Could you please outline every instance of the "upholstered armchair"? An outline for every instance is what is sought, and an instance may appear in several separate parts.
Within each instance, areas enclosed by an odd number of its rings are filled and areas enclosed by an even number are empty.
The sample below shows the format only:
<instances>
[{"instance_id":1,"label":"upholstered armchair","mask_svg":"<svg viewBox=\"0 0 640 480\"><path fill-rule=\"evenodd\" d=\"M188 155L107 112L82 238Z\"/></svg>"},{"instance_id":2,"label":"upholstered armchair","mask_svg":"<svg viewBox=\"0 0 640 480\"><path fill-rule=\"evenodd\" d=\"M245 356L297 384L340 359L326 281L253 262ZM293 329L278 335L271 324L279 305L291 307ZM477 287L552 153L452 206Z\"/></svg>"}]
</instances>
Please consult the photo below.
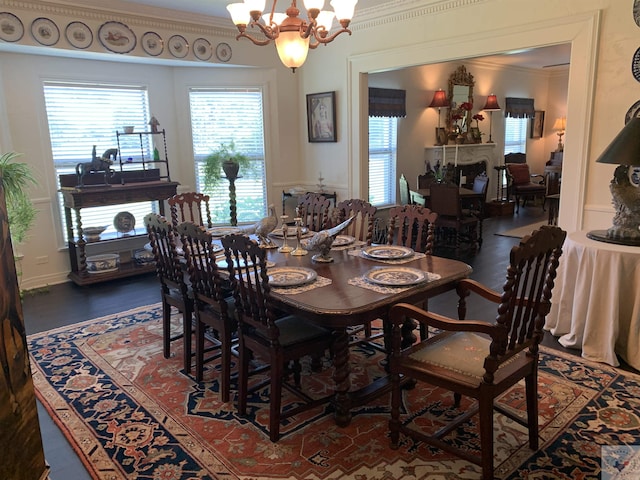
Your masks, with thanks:
<instances>
[{"instance_id":1,"label":"upholstered armchair","mask_svg":"<svg viewBox=\"0 0 640 480\"><path fill-rule=\"evenodd\" d=\"M508 198L514 197L516 205L516 213L519 212L520 198L523 200L522 205L524 207L526 203L527 199L538 197L544 199L546 191L544 180L544 176L539 174L531 174L527 163L509 163L508 154L505 159L507 182L507 192Z\"/></svg>"}]
</instances>

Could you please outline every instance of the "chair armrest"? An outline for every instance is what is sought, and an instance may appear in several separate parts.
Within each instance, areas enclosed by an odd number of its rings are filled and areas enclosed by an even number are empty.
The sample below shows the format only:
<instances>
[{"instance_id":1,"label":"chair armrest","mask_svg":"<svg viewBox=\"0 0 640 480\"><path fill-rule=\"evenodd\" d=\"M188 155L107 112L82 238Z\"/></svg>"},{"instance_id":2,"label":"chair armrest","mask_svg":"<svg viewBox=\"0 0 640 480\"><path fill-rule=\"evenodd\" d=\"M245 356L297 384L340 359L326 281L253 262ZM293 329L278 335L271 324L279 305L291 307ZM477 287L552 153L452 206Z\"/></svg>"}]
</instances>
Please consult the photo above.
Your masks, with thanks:
<instances>
[{"instance_id":1,"label":"chair armrest","mask_svg":"<svg viewBox=\"0 0 640 480\"><path fill-rule=\"evenodd\" d=\"M450 331L464 331L482 333L490 335L495 334L496 329L496 325L485 321L475 320L460 320L454 319L432 312L423 310L416 306L404 303L400 303L393 306L390 313L390 320L395 331L400 335L400 328L405 323L406 317L413 319L422 324L443 330Z\"/></svg>"},{"instance_id":2,"label":"chair armrest","mask_svg":"<svg viewBox=\"0 0 640 480\"><path fill-rule=\"evenodd\" d=\"M540 183L538 184L544 185L545 183L545 176L541 174L530 174L531 181L534 183Z\"/></svg>"},{"instance_id":3,"label":"chair armrest","mask_svg":"<svg viewBox=\"0 0 640 480\"><path fill-rule=\"evenodd\" d=\"M501 303L501 295L500 293L485 286L477 281L470 279L463 279L458 282L457 288L458 294L461 298L468 296L468 292L473 292L490 301L497 304Z\"/></svg>"}]
</instances>

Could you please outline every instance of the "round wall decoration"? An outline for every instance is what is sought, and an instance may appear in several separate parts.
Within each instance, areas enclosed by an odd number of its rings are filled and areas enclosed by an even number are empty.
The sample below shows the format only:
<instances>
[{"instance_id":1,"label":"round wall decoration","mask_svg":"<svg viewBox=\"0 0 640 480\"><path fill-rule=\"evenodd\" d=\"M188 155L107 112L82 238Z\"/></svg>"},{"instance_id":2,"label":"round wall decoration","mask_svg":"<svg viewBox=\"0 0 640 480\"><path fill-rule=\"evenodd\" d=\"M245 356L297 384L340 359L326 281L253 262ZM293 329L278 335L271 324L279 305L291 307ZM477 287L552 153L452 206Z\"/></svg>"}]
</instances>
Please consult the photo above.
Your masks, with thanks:
<instances>
[{"instance_id":1,"label":"round wall decoration","mask_svg":"<svg viewBox=\"0 0 640 480\"><path fill-rule=\"evenodd\" d=\"M135 48L137 39L133 31L126 25L122 23L114 21L110 21L103 24L98 31L98 37L101 44L108 50L115 53L127 53L131 51Z\"/></svg>"},{"instance_id":2,"label":"round wall decoration","mask_svg":"<svg viewBox=\"0 0 640 480\"><path fill-rule=\"evenodd\" d=\"M633 56L632 65L632 72L635 79L639 82L640 82L640 48L638 48L634 54Z\"/></svg>"},{"instance_id":3,"label":"round wall decoration","mask_svg":"<svg viewBox=\"0 0 640 480\"><path fill-rule=\"evenodd\" d=\"M114 226L118 233L127 233L135 229L135 218L130 212L124 211L118 213L114 218Z\"/></svg>"},{"instance_id":4,"label":"round wall decoration","mask_svg":"<svg viewBox=\"0 0 640 480\"><path fill-rule=\"evenodd\" d=\"M43 45L50 46L54 45L60 40L60 33L56 24L48 18L41 17L34 20L31 25L31 31L32 35L37 42Z\"/></svg>"},{"instance_id":5,"label":"round wall decoration","mask_svg":"<svg viewBox=\"0 0 640 480\"><path fill-rule=\"evenodd\" d=\"M24 26L18 17L8 12L0 12L0 39L9 42L15 42L21 39L24 34Z\"/></svg>"},{"instance_id":6,"label":"round wall decoration","mask_svg":"<svg viewBox=\"0 0 640 480\"><path fill-rule=\"evenodd\" d=\"M163 52L164 48L164 43L160 35L154 32L149 31L144 34L141 39L142 49L149 55L154 56L158 56Z\"/></svg>"},{"instance_id":7,"label":"round wall decoration","mask_svg":"<svg viewBox=\"0 0 640 480\"><path fill-rule=\"evenodd\" d=\"M213 53L212 47L210 42L203 38L199 38L194 41L193 46L193 50L194 54L199 60L204 61L208 61L212 57Z\"/></svg>"},{"instance_id":8,"label":"round wall decoration","mask_svg":"<svg viewBox=\"0 0 640 480\"><path fill-rule=\"evenodd\" d=\"M227 62L231 59L232 55L232 51L230 46L226 43L219 43L216 48L216 56L219 61L223 62Z\"/></svg>"},{"instance_id":9,"label":"round wall decoration","mask_svg":"<svg viewBox=\"0 0 640 480\"><path fill-rule=\"evenodd\" d=\"M183 36L179 35L174 35L168 39L168 47L169 51L174 57L179 58L184 58L188 53L189 49L189 45L187 41Z\"/></svg>"},{"instance_id":10,"label":"round wall decoration","mask_svg":"<svg viewBox=\"0 0 640 480\"><path fill-rule=\"evenodd\" d=\"M640 100L636 102L630 107L626 113L625 118L625 126L632 118L636 117L640 117Z\"/></svg>"},{"instance_id":11,"label":"round wall decoration","mask_svg":"<svg viewBox=\"0 0 640 480\"><path fill-rule=\"evenodd\" d=\"M633 9L633 16L636 24L640 27L640 0L634 0Z\"/></svg>"},{"instance_id":12,"label":"round wall decoration","mask_svg":"<svg viewBox=\"0 0 640 480\"><path fill-rule=\"evenodd\" d=\"M68 24L65 30L65 36L70 45L79 49L86 49L93 43L93 34L88 26L81 22L75 21Z\"/></svg>"}]
</instances>

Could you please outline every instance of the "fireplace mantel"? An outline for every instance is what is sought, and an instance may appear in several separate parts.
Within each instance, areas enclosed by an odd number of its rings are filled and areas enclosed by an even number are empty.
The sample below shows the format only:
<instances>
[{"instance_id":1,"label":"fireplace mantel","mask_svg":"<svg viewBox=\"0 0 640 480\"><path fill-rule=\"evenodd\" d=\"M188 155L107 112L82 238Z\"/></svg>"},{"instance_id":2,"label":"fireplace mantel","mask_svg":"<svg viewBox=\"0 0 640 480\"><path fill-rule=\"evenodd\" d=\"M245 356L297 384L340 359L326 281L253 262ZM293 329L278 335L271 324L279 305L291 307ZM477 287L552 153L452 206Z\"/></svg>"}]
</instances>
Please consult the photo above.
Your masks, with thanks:
<instances>
[{"instance_id":1,"label":"fireplace mantel","mask_svg":"<svg viewBox=\"0 0 640 480\"><path fill-rule=\"evenodd\" d=\"M495 160L495 143L487 143L483 144L473 144L451 145L425 147L425 168L428 162L432 167L436 164L450 163L455 165L460 164L470 164L483 161L487 162L487 169L492 171L494 166L498 164ZM443 157L447 161L443 162Z\"/></svg>"}]
</instances>

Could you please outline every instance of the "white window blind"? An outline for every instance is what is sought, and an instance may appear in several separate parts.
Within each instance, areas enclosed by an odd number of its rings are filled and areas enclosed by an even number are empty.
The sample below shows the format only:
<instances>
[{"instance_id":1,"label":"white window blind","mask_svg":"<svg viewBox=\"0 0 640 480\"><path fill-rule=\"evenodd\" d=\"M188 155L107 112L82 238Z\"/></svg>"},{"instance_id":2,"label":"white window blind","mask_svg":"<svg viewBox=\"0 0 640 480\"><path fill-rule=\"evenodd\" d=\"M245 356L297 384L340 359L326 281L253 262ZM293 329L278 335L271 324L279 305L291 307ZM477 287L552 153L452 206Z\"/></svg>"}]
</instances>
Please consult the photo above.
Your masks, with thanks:
<instances>
[{"instance_id":1,"label":"white window blind","mask_svg":"<svg viewBox=\"0 0 640 480\"><path fill-rule=\"evenodd\" d=\"M397 117L369 117L369 202L376 206L395 204L395 191L397 144Z\"/></svg>"},{"instance_id":2,"label":"white window blind","mask_svg":"<svg viewBox=\"0 0 640 480\"><path fill-rule=\"evenodd\" d=\"M505 139L504 154L513 153L526 153L527 123L529 118L521 118L505 117Z\"/></svg>"},{"instance_id":3,"label":"white window blind","mask_svg":"<svg viewBox=\"0 0 640 480\"><path fill-rule=\"evenodd\" d=\"M57 181L60 174L75 174L77 163L91 162L93 145L96 145L96 154L100 157L106 150L118 147L116 131L122 132L122 127L131 125L138 131L148 131L147 124L150 118L146 87L92 84L45 82L43 87L52 149L52 155ZM140 202L119 205L85 208L81 211L83 226L109 226L102 236L116 235L113 223L115 215L122 211L127 211L134 215L136 222L136 233L144 234L143 218L148 212L157 211L157 202ZM143 152L147 159L152 158L153 146L145 135L141 148L140 142L129 142L129 146L123 146L122 157L139 160ZM58 195L63 229L64 240L67 240L66 220L63 211L62 196ZM140 168L140 164L124 165L124 169ZM113 168L120 169L117 161Z\"/></svg>"},{"instance_id":4,"label":"white window blind","mask_svg":"<svg viewBox=\"0 0 640 480\"><path fill-rule=\"evenodd\" d=\"M264 217L267 209L266 198L264 139L264 121L262 92L259 88L237 89L224 88L218 89L190 89L190 101L191 123L195 161L197 190L211 195L211 212L214 223L223 224L230 222L229 209L229 184L225 179L212 189L205 186L203 180L203 159L222 144L234 142L236 151L244 154L256 163L250 172L239 170L240 178L235 182L237 203L237 219L239 223L256 221Z\"/></svg>"}]
</instances>

